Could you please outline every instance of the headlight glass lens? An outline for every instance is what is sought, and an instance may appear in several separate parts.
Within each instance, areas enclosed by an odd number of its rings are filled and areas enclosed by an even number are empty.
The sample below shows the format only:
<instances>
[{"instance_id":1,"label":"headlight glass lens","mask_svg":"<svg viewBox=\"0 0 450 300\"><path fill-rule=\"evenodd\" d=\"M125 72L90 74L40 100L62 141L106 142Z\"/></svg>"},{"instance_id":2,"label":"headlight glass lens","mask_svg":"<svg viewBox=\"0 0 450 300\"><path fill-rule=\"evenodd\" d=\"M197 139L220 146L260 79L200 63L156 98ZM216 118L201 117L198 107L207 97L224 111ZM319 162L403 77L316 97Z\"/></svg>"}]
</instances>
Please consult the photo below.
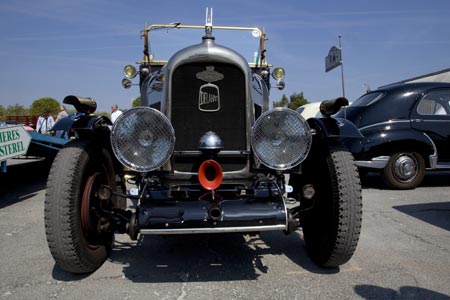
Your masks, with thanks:
<instances>
[{"instance_id":1,"label":"headlight glass lens","mask_svg":"<svg viewBox=\"0 0 450 300\"><path fill-rule=\"evenodd\" d=\"M282 68L280 67L278 67L274 69L272 73L272 76L277 80L283 79L285 76L285 70Z\"/></svg>"},{"instance_id":2,"label":"headlight glass lens","mask_svg":"<svg viewBox=\"0 0 450 300\"><path fill-rule=\"evenodd\" d=\"M146 172L157 169L166 163L172 154L174 148L175 140L174 130L169 120L160 112L152 108L146 107L136 107L125 112L117 119L112 128L111 137L111 141L113 152L121 163L128 168L140 172Z\"/></svg>"},{"instance_id":3,"label":"headlight glass lens","mask_svg":"<svg viewBox=\"0 0 450 300\"><path fill-rule=\"evenodd\" d=\"M126 65L123 70L125 77L130 79L134 78L137 74L137 69L132 65Z\"/></svg>"},{"instance_id":4,"label":"headlight glass lens","mask_svg":"<svg viewBox=\"0 0 450 300\"><path fill-rule=\"evenodd\" d=\"M285 170L293 167L301 163L307 156L311 147L312 137L310 129L307 123L301 115L296 111L286 108L277 108L261 115L255 123L252 133L252 148L257 158L267 167L278 170Z\"/></svg>"}]
</instances>

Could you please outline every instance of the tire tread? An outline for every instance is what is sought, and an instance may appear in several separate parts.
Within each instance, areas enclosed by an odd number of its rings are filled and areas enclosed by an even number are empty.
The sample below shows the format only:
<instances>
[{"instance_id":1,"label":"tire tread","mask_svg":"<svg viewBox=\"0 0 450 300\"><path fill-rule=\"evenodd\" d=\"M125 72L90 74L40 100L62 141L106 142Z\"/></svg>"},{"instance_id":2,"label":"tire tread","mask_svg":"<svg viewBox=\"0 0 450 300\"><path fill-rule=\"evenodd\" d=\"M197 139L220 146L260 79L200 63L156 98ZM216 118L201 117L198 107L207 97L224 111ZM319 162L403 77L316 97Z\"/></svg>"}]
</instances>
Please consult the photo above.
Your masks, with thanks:
<instances>
[{"instance_id":1,"label":"tire tread","mask_svg":"<svg viewBox=\"0 0 450 300\"><path fill-rule=\"evenodd\" d=\"M74 273L85 273L95 271L104 261L106 257L100 253L96 254L97 258L93 259L86 256L82 248L84 239L82 236L80 220L76 217L79 213L78 201L73 200L80 196L81 188L80 183L82 179L82 167L87 159L89 159L89 146L84 142L77 140L68 143L56 156L49 173L44 205L44 213L45 231L48 245L51 253L57 264L64 270Z\"/></svg>"}]
</instances>

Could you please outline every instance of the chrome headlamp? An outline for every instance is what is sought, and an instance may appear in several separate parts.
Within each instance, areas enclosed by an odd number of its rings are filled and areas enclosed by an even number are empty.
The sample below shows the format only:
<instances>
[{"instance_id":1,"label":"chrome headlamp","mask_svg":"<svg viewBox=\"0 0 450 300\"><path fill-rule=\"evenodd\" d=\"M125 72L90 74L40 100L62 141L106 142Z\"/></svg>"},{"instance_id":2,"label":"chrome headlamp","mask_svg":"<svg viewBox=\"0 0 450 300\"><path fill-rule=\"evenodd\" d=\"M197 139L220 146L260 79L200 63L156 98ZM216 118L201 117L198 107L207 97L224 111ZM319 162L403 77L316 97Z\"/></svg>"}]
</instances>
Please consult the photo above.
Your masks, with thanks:
<instances>
[{"instance_id":1,"label":"chrome headlamp","mask_svg":"<svg viewBox=\"0 0 450 300\"><path fill-rule=\"evenodd\" d=\"M253 127L252 136L252 148L257 158L267 167L277 170L285 170L294 167L302 162L308 156L312 141L312 135L308 124L298 112L287 108L277 108L266 112L258 118Z\"/></svg>"},{"instance_id":2,"label":"chrome headlamp","mask_svg":"<svg viewBox=\"0 0 450 300\"><path fill-rule=\"evenodd\" d=\"M175 143L175 137L174 130L169 120L160 112L152 108L146 107L138 107L126 111L117 119L112 128L111 137L111 142L113 151L119 161L126 167L133 170L141 172L146 172L157 169L166 163L172 155Z\"/></svg>"},{"instance_id":3,"label":"chrome headlamp","mask_svg":"<svg viewBox=\"0 0 450 300\"><path fill-rule=\"evenodd\" d=\"M132 65L126 65L123 71L126 78L130 79L134 78L137 74L137 72L136 68Z\"/></svg>"}]
</instances>

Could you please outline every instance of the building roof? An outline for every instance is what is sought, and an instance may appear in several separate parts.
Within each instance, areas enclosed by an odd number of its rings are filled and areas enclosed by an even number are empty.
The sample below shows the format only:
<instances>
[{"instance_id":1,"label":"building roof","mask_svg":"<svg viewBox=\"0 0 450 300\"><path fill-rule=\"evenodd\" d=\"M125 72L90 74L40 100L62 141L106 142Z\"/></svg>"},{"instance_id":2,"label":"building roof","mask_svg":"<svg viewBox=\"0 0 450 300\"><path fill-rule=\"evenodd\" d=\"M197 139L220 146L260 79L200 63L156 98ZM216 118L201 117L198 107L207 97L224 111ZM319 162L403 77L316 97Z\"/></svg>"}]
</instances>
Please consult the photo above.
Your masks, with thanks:
<instances>
[{"instance_id":1,"label":"building roof","mask_svg":"<svg viewBox=\"0 0 450 300\"><path fill-rule=\"evenodd\" d=\"M450 68L449 68L435 72L407 79L397 82L386 85L379 87L382 88L388 86L404 83L425 82L449 82L450 84Z\"/></svg>"}]
</instances>

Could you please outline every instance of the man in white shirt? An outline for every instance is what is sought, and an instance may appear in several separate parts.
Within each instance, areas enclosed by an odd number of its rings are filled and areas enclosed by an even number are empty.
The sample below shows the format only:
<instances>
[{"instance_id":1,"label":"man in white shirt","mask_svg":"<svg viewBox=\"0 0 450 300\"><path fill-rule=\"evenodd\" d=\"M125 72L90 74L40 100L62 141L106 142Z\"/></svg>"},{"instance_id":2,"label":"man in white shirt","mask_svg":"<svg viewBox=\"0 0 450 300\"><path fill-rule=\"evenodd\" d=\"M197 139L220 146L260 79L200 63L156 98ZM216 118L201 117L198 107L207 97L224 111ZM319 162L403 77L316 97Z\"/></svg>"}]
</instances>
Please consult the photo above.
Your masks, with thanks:
<instances>
[{"instance_id":1,"label":"man in white shirt","mask_svg":"<svg viewBox=\"0 0 450 300\"><path fill-rule=\"evenodd\" d=\"M118 105L114 104L113 106L112 104L111 120L113 124L122 113L123 112L118 109Z\"/></svg>"},{"instance_id":2,"label":"man in white shirt","mask_svg":"<svg viewBox=\"0 0 450 300\"><path fill-rule=\"evenodd\" d=\"M36 126L36 131L39 133L44 134L48 134L51 132L49 132L55 123L53 118L50 114L50 116L39 116Z\"/></svg>"}]
</instances>

